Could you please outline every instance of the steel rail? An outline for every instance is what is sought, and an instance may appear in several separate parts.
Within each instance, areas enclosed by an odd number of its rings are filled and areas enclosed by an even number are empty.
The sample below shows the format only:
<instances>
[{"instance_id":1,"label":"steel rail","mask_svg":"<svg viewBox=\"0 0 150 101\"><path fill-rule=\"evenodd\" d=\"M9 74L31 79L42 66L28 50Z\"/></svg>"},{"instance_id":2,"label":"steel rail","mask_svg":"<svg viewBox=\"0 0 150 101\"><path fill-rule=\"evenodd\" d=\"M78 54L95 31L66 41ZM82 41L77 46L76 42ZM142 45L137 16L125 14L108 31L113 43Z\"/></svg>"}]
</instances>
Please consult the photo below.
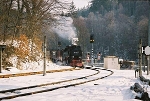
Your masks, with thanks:
<instances>
[{"instance_id":1,"label":"steel rail","mask_svg":"<svg viewBox=\"0 0 150 101\"><path fill-rule=\"evenodd\" d=\"M25 87L17 88L5 90L0 91L0 93L13 92L17 90L20 90L33 88L45 86L51 85L58 84L71 81L82 79L92 76L93 76L99 73L99 71L98 71L95 73L90 75L77 78L65 80L55 82L42 84L36 85Z\"/></svg>"},{"instance_id":2,"label":"steel rail","mask_svg":"<svg viewBox=\"0 0 150 101\"><path fill-rule=\"evenodd\" d=\"M70 84L62 86L52 88L43 90L36 91L20 94L10 96L2 97L1 96L0 100L8 99L12 99L18 97L30 95L41 93L46 92L52 91L62 88L66 88L79 85L94 81L98 80L103 79L113 74L114 72L110 70L97 68L91 70L96 70L97 72L91 75L86 76L73 79L62 81L55 82L51 83L49 83L49 85L63 83L63 82L67 82L75 80L82 79L92 76L96 75L100 73L100 71L96 69L104 70L108 71L111 73L105 76L94 79L81 82L77 83ZM46 87L46 84L41 84L42 85L37 85L38 88L39 87L41 87L43 85L44 86L45 85ZM28 89L29 87L25 88L23 89ZM16 91L14 89L11 90ZM3 92L5 91L1 91L1 93ZM31 88L35 88L36 86L34 87ZM7 90L6 92L8 92ZM9 92L11 92L10 90Z\"/></svg>"},{"instance_id":3,"label":"steel rail","mask_svg":"<svg viewBox=\"0 0 150 101\"><path fill-rule=\"evenodd\" d=\"M21 73L7 74L0 75L0 78L6 78L13 77L24 76L35 75L39 74L43 74L43 71L39 71L37 72L33 72ZM56 70L52 70L46 71L46 73L50 73L61 72L68 71L79 70L81 69L70 68L68 69L64 69Z\"/></svg>"}]
</instances>

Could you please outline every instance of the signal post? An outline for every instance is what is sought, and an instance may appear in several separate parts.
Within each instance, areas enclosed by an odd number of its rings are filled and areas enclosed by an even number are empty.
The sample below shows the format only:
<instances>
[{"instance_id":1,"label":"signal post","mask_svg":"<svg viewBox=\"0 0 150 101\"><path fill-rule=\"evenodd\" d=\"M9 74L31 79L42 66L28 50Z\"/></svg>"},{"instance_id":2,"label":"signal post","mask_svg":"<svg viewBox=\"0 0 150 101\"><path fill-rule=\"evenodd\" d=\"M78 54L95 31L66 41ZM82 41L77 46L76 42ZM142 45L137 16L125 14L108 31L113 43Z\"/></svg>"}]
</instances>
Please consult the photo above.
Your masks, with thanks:
<instances>
[{"instance_id":1,"label":"signal post","mask_svg":"<svg viewBox=\"0 0 150 101\"><path fill-rule=\"evenodd\" d=\"M91 57L91 65L93 66L94 61L93 54L94 49L93 48L94 39L94 35L92 35L94 34L90 35L90 43L92 44Z\"/></svg>"},{"instance_id":2,"label":"signal post","mask_svg":"<svg viewBox=\"0 0 150 101\"><path fill-rule=\"evenodd\" d=\"M150 66L149 68L150 64L150 46L142 46L142 52L145 56L146 54L147 60L147 75L149 75Z\"/></svg>"}]
</instances>

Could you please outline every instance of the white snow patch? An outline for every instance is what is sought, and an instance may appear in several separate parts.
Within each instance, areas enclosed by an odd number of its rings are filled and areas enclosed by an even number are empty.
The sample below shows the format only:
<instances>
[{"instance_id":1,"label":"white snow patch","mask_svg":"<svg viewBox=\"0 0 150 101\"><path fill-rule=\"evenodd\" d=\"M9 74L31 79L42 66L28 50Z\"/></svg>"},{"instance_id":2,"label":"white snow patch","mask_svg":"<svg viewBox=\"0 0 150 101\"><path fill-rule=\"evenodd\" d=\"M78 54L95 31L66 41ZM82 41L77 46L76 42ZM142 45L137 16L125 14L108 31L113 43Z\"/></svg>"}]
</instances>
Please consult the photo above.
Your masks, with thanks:
<instances>
[{"instance_id":1,"label":"white snow patch","mask_svg":"<svg viewBox=\"0 0 150 101\"><path fill-rule=\"evenodd\" d=\"M140 101L133 98L137 95L134 91L130 91L130 86L133 86L135 82L137 82L141 83L138 79L134 77L134 70L114 70L113 69L114 73L112 76L96 81L80 85L73 87L65 88L56 90L56 91L42 93L25 96L12 99L8 100L11 101L59 101ZM4 90L12 88L16 88L20 87L27 86L35 85L45 83L54 82L66 79L70 79L79 77L95 73L95 72L90 70L84 69L76 71L71 71L52 73L47 73L46 76L42 76L42 74L37 75L25 76L6 78L0 79L0 90ZM59 66L55 64L51 63L47 63L47 68L55 69L72 68L69 66ZM100 74L93 77L100 77L104 75L108 74L108 72L102 71L100 71ZM0 94L1 97L8 95L6 94ZM13 71L13 68L10 72L10 73L15 71L15 68ZM148 86L148 93L150 93L150 90ZM147 73L143 73L144 77ZM42 87L45 88L45 89L50 87ZM146 76L149 78L150 76ZM42 67L37 67L40 68Z\"/></svg>"}]
</instances>

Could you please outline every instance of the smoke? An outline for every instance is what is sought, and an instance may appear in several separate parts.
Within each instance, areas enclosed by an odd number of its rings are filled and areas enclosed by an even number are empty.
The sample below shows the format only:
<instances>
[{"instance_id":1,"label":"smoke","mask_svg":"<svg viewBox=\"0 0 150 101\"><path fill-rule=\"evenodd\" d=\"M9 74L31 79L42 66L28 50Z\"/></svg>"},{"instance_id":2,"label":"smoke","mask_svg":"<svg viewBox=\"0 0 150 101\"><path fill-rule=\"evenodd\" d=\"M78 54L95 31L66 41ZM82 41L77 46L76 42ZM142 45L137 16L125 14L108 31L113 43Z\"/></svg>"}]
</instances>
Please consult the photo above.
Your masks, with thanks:
<instances>
[{"instance_id":1,"label":"smoke","mask_svg":"<svg viewBox=\"0 0 150 101\"><path fill-rule=\"evenodd\" d=\"M68 40L72 40L72 38L75 38L77 36L76 31L76 29L73 25L73 21L71 17L61 17L57 18L58 20L58 22L56 26L54 28L53 26L53 31L57 34L59 35L57 36L61 36L60 37Z\"/></svg>"}]
</instances>

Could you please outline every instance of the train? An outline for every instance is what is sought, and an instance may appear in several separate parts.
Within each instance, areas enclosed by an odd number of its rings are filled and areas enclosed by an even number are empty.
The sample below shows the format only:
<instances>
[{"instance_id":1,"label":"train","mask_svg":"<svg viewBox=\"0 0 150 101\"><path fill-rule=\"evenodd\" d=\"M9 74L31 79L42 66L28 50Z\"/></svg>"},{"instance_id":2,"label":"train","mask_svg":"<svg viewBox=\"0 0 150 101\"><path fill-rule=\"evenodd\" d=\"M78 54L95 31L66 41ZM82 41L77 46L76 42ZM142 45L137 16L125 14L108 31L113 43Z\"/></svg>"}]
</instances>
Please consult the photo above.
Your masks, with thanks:
<instances>
[{"instance_id":1,"label":"train","mask_svg":"<svg viewBox=\"0 0 150 101\"><path fill-rule=\"evenodd\" d=\"M52 54L50 56L52 61L56 63L57 62L61 62L66 65L69 65L73 67L83 67L82 60L82 51L80 46L76 45L69 45L67 46L63 49L59 50L61 49L56 50L52 50L50 54Z\"/></svg>"}]
</instances>

